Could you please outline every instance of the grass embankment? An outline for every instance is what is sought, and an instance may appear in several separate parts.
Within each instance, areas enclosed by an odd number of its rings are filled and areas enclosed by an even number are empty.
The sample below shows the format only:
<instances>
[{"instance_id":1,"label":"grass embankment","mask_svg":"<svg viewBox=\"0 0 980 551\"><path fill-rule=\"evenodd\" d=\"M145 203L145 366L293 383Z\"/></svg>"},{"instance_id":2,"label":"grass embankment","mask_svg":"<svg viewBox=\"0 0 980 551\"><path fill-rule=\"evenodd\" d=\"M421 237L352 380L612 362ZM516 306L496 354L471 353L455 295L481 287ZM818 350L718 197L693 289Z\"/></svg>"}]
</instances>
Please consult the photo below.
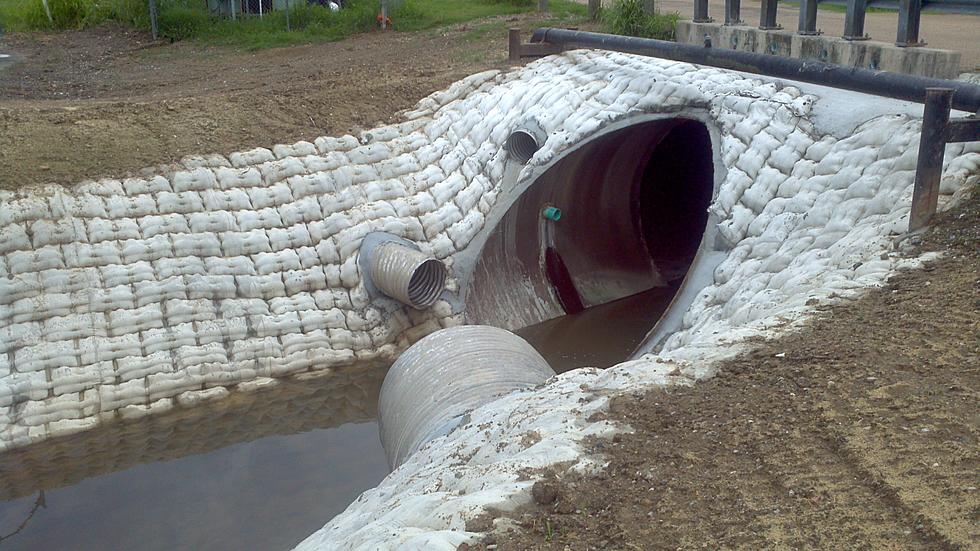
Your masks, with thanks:
<instances>
[{"instance_id":1,"label":"grass embankment","mask_svg":"<svg viewBox=\"0 0 980 551\"><path fill-rule=\"evenodd\" d=\"M288 11L278 10L266 13L261 18L253 14L232 19L211 14L204 0L157 0L160 37L172 40L196 39L253 49L300 43L338 40L356 33L370 31L377 27L379 1L375 0L347 0L343 9L333 13L326 7L293 1ZM116 22L137 28L150 29L147 0L48 0L49 17L41 0L0 0L0 26L7 31L78 29L109 22ZM393 10L390 19L394 30L416 31L488 17L514 15L536 10L536 2L532 0L405 0ZM551 0L550 14L560 17L581 17L585 15L585 6L565 0Z\"/></svg>"},{"instance_id":2,"label":"grass embankment","mask_svg":"<svg viewBox=\"0 0 980 551\"><path fill-rule=\"evenodd\" d=\"M350 35L375 29L378 23L378 0L348 0L340 11L334 12L323 6L293 0L288 10L273 10L260 17L251 14L230 19L210 12L206 0L157 0L160 37L174 41L192 39L253 49L293 44L339 40ZM47 6L40 0L0 0L0 28L9 32L40 30L76 29L112 22L143 29L150 28L147 0L47 0ZM522 14L536 10L536 0L405 0L397 3L391 17L392 28L403 31L417 31L491 17ZM603 25L611 33L673 40L678 13L660 13L650 16L643 13L642 0L617 0L601 14ZM565 23L584 20L586 6L567 0L551 0L549 14Z\"/></svg>"}]
</instances>

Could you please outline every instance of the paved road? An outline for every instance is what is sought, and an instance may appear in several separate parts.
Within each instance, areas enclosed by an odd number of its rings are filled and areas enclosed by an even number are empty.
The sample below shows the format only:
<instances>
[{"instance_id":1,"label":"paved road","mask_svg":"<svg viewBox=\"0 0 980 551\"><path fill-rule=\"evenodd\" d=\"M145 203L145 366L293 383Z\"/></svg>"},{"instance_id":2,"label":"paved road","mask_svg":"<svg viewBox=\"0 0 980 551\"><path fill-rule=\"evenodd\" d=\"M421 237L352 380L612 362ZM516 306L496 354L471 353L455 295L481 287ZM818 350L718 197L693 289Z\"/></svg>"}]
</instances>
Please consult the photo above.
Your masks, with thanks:
<instances>
[{"instance_id":1,"label":"paved road","mask_svg":"<svg viewBox=\"0 0 980 551\"><path fill-rule=\"evenodd\" d=\"M925 13L922 17L920 25L920 35L931 47L962 51L961 71L980 71L980 16L957 14ZM897 29L898 11L866 13L865 31L875 40L894 43ZM818 13L818 28L831 36L843 35L845 13L821 8ZM693 13L693 0L657 0L657 7L663 11L677 11L685 18L691 18ZM777 12L777 21L786 29L797 29L799 9L795 6L780 6ZM758 25L760 17L760 2L751 0L743 0L741 8L742 19L749 24ZM717 21L724 21L724 0L709 0L709 15ZM603 0L603 4L610 5L612 0Z\"/></svg>"}]
</instances>

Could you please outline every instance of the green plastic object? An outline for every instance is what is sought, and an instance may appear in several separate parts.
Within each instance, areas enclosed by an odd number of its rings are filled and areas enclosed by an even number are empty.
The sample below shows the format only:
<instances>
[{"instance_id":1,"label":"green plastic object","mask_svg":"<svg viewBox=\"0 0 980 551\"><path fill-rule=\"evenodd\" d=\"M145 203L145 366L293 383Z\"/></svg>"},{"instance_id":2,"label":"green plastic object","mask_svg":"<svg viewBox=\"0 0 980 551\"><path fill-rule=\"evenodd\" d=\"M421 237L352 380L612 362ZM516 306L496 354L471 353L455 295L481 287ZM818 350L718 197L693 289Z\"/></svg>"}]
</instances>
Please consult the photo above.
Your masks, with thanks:
<instances>
[{"instance_id":1,"label":"green plastic object","mask_svg":"<svg viewBox=\"0 0 980 551\"><path fill-rule=\"evenodd\" d=\"M542 213L545 218L555 222L559 221L562 215L562 211L558 208L549 206L544 209Z\"/></svg>"}]
</instances>

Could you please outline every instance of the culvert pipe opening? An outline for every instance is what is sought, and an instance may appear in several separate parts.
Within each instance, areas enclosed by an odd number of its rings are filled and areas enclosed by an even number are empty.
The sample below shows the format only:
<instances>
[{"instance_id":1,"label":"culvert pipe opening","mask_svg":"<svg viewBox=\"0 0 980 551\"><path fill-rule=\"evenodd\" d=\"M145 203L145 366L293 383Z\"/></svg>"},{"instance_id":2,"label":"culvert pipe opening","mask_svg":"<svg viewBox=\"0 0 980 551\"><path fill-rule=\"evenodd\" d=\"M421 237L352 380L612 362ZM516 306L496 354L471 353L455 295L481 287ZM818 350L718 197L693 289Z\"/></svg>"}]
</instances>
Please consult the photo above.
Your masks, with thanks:
<instances>
[{"instance_id":1,"label":"culvert pipe opening","mask_svg":"<svg viewBox=\"0 0 980 551\"><path fill-rule=\"evenodd\" d=\"M433 305L445 289L447 274L446 266L440 261L415 249L393 242L381 243L372 253L369 274L372 283L384 294L416 309L424 309Z\"/></svg>"},{"instance_id":2,"label":"culvert pipe opening","mask_svg":"<svg viewBox=\"0 0 980 551\"><path fill-rule=\"evenodd\" d=\"M643 120L619 127L570 148L521 193L491 232L472 271L464 297L468 322L502 327L516 332L533 343L558 372L582 366L607 367L628 359L643 344L678 296L696 271L699 275L698 251L713 249L715 240L702 243L710 222L707 209L714 194L715 160L708 128L698 120L678 117ZM549 208L561 213L560 220L546 215Z\"/></svg>"},{"instance_id":3,"label":"culvert pipe opening","mask_svg":"<svg viewBox=\"0 0 980 551\"><path fill-rule=\"evenodd\" d=\"M406 350L392 366L386 376L380 392L378 411L379 428L382 445L392 469L396 468L424 444L451 431L461 423L468 412L509 392L539 385L556 374L548 363L528 342L511 332L491 326L470 325L447 328L428 335Z\"/></svg>"},{"instance_id":4,"label":"culvert pipe opening","mask_svg":"<svg viewBox=\"0 0 980 551\"><path fill-rule=\"evenodd\" d=\"M505 147L509 154L521 164L526 164L540 147L535 138L531 133L523 130L518 130L511 134L506 142Z\"/></svg>"}]
</instances>

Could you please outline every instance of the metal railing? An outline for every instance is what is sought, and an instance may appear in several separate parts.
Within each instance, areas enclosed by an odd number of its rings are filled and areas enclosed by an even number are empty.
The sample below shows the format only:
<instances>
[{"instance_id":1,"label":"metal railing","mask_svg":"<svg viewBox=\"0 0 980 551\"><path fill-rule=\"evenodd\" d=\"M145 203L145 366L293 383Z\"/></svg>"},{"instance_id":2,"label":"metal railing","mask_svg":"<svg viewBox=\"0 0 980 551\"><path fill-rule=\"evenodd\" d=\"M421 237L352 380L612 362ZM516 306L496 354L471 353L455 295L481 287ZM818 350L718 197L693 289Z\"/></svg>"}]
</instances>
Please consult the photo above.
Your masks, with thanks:
<instances>
[{"instance_id":1,"label":"metal railing","mask_svg":"<svg viewBox=\"0 0 980 551\"><path fill-rule=\"evenodd\" d=\"M913 47L926 45L919 37L920 22L922 7L922 0L898 0L899 18L895 44L900 47ZM842 38L853 41L867 40L871 37L865 31L865 15L867 8L867 0L847 0L844 26ZM797 34L804 35L817 35L823 33L817 29L817 0L800 0ZM761 10L758 28L762 30L776 30L784 28L777 22L778 0L761 0ZM741 0L725 0L724 25L734 26L746 24L741 18ZM708 0L694 0L693 23L707 23L715 21L708 14Z\"/></svg>"}]
</instances>

